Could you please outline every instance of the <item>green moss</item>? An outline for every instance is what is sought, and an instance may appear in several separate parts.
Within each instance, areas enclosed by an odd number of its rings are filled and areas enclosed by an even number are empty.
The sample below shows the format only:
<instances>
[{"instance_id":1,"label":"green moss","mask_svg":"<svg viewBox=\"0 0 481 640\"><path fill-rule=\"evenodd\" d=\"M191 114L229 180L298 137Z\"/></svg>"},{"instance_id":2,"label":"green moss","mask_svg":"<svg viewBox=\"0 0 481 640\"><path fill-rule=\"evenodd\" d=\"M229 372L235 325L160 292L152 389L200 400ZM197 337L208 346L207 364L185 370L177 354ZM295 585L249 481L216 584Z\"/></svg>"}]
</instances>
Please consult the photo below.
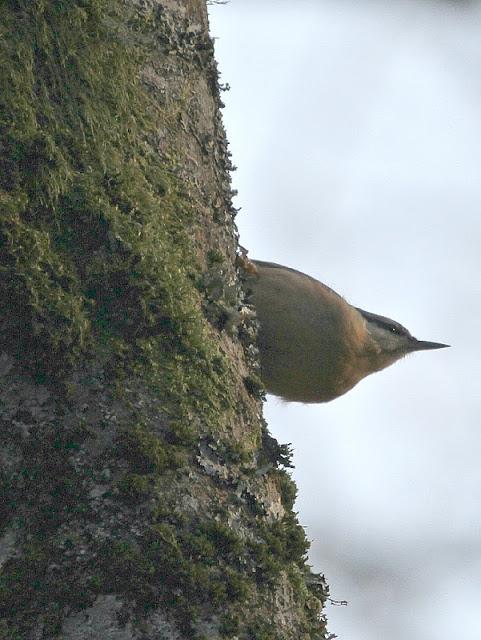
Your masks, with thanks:
<instances>
[{"instance_id":1,"label":"green moss","mask_svg":"<svg viewBox=\"0 0 481 640\"><path fill-rule=\"evenodd\" d=\"M86 498L76 470L71 459L71 452L77 450L87 433L82 429L68 433L55 427L44 427L22 443L22 451L24 463L21 471L22 481L19 485L16 496L19 502L35 506L23 526L36 535L39 541L48 538L62 520L70 514L83 514L86 509Z\"/></svg>"},{"instance_id":2,"label":"green moss","mask_svg":"<svg viewBox=\"0 0 481 640\"><path fill-rule=\"evenodd\" d=\"M229 526L215 521L210 521L206 522L199 522L192 533L188 534L185 539L186 545L190 552L195 556L202 557L205 559L227 559L237 557L244 552L244 542Z\"/></svg>"},{"instance_id":3,"label":"green moss","mask_svg":"<svg viewBox=\"0 0 481 640\"><path fill-rule=\"evenodd\" d=\"M305 607L310 623L316 625L318 601L305 586L304 564L307 545L303 531L295 519L286 518L268 527L261 528L263 541L246 543L228 525L217 522L178 522L171 513L171 522L164 521L152 526L147 537L131 542L122 541L111 543L108 550L102 554L107 572L106 585L114 584L116 591L126 591L146 606L152 606L160 600L172 608L182 629L191 637L196 637L195 626L199 613L206 605L222 611L221 634L227 638L245 626L239 616L239 607L245 607L261 580L261 586L277 580L287 571L299 605ZM265 626L259 619L246 630L248 637L263 637L275 639L280 637L270 623ZM245 571L246 566L254 566L257 572Z\"/></svg>"},{"instance_id":4,"label":"green moss","mask_svg":"<svg viewBox=\"0 0 481 640\"><path fill-rule=\"evenodd\" d=\"M291 564L303 569L305 565L307 552L309 548L309 543L305 535L304 529L299 524L294 514L288 512L283 518L275 521L269 525L263 524L259 525L261 541L249 541L248 544L255 559L257 570L257 578L262 582L273 582L277 580L281 572L285 571Z\"/></svg>"},{"instance_id":5,"label":"green moss","mask_svg":"<svg viewBox=\"0 0 481 640\"><path fill-rule=\"evenodd\" d=\"M0 640L23 640L24 636L22 632L18 630L16 623L10 623L5 620L0 620Z\"/></svg>"},{"instance_id":6,"label":"green moss","mask_svg":"<svg viewBox=\"0 0 481 640\"><path fill-rule=\"evenodd\" d=\"M97 575L95 575L90 578L89 588L95 593L100 593L102 585L102 580L101 576Z\"/></svg>"},{"instance_id":7,"label":"green moss","mask_svg":"<svg viewBox=\"0 0 481 640\"><path fill-rule=\"evenodd\" d=\"M2 533L5 527L7 527L11 516L15 511L14 487L12 481L4 471L0 470L0 494L1 498L0 503L0 534Z\"/></svg>"},{"instance_id":8,"label":"green moss","mask_svg":"<svg viewBox=\"0 0 481 640\"><path fill-rule=\"evenodd\" d=\"M244 378L244 384L249 393L253 396L260 399L265 399L265 388L261 380L258 376L254 374L250 374Z\"/></svg>"},{"instance_id":9,"label":"green moss","mask_svg":"<svg viewBox=\"0 0 481 640\"><path fill-rule=\"evenodd\" d=\"M219 631L222 637L229 638L237 635L241 626L240 615L237 611L232 613L224 613L221 618L220 621Z\"/></svg>"},{"instance_id":10,"label":"green moss","mask_svg":"<svg viewBox=\"0 0 481 640\"><path fill-rule=\"evenodd\" d=\"M104 2L94 0L83 2L81 8L74 0L63 3L23 2L5 2L0 10L2 72L0 91L0 199L1 297L6 303L5 316L9 321L8 330L2 334L7 347L17 346L17 355L29 354L29 365L40 359L46 369L53 370L79 356L88 343L90 328L89 307L81 290L77 270L70 260L56 248L56 234L62 227L61 197L85 174L101 171L112 147L128 134L133 84L130 78L134 67L117 41L103 26L101 16L106 6ZM111 65L117 54L121 56L119 64Z\"/></svg>"},{"instance_id":11,"label":"green moss","mask_svg":"<svg viewBox=\"0 0 481 640\"><path fill-rule=\"evenodd\" d=\"M148 498L153 493L153 484L151 478L147 476L133 473L129 473L124 475L122 479L118 483L117 487L121 495L126 499L134 503L138 503L139 500Z\"/></svg>"},{"instance_id":12,"label":"green moss","mask_svg":"<svg viewBox=\"0 0 481 640\"><path fill-rule=\"evenodd\" d=\"M244 574L240 559L245 549L237 535L226 526L218 523L189 522L185 523L164 521L151 526L146 535L133 541L121 540L107 542L99 554L99 566L102 570L104 589L129 593L139 605L150 607L161 602L171 609L182 629L192 637L196 637L195 626L200 611L207 606L223 612L232 611L250 595L253 587L252 580Z\"/></svg>"},{"instance_id":13,"label":"green moss","mask_svg":"<svg viewBox=\"0 0 481 640\"><path fill-rule=\"evenodd\" d=\"M297 495L297 487L288 472L283 469L279 469L275 471L277 479L277 486L281 496L281 501L285 509L288 511L292 511Z\"/></svg>"},{"instance_id":14,"label":"green moss","mask_svg":"<svg viewBox=\"0 0 481 640\"><path fill-rule=\"evenodd\" d=\"M148 381L174 422L188 424L195 413L207 431L219 429L224 422L224 412L235 406L236 400L229 363L217 347L217 339L202 312L203 295L194 284L201 277L193 243L195 228L201 221L184 185L175 175L178 171L174 149L167 149L162 163L152 142L159 127L177 127L178 102L169 109L153 102L139 81L140 67L150 53L115 32L117 2L90 0L49 3L38 1L4 3L0 10L2 67L0 94L0 274L0 293L6 325L0 338L0 346L13 354L43 381L62 376L80 361L101 356L107 372L113 380L122 380L122 371ZM207 255L208 262L218 265L223 257L217 249Z\"/></svg>"},{"instance_id":15,"label":"green moss","mask_svg":"<svg viewBox=\"0 0 481 640\"><path fill-rule=\"evenodd\" d=\"M249 625L247 632L247 638L250 640L278 640L278 635L270 620L261 619L259 618Z\"/></svg>"},{"instance_id":16,"label":"green moss","mask_svg":"<svg viewBox=\"0 0 481 640\"><path fill-rule=\"evenodd\" d=\"M43 588L45 571L48 560L48 555L42 545L31 543L25 546L22 558L11 558L5 565L0 576L0 616L15 618L25 607L27 602L36 596Z\"/></svg>"},{"instance_id":17,"label":"green moss","mask_svg":"<svg viewBox=\"0 0 481 640\"><path fill-rule=\"evenodd\" d=\"M216 264L222 264L225 262L225 258L223 254L220 250L216 249L212 249L207 252L207 263L210 268Z\"/></svg>"},{"instance_id":18,"label":"green moss","mask_svg":"<svg viewBox=\"0 0 481 640\"><path fill-rule=\"evenodd\" d=\"M272 463L276 467L292 468L292 448L290 444L279 444L269 433L267 429L267 423L263 422L262 440L261 459L263 463L268 462Z\"/></svg>"},{"instance_id":19,"label":"green moss","mask_svg":"<svg viewBox=\"0 0 481 640\"><path fill-rule=\"evenodd\" d=\"M73 1L63 3L21 2L3 4L0 15L5 37L1 39L4 70L0 94L1 132L0 176L2 300L10 301L9 309L12 318L5 344L18 344L17 354L31 353L50 373L83 356L90 340L103 330L126 337L169 333L183 323L185 334L194 304L179 266L189 244L186 223L193 220L191 211L181 206L172 186L174 179L153 160L144 141L153 125L148 123L155 111L138 83L140 52L117 38L114 29L105 27L104 14L115 19L116 3L87 0L80 6ZM20 344L25 333L30 344Z\"/></svg>"},{"instance_id":20,"label":"green moss","mask_svg":"<svg viewBox=\"0 0 481 640\"><path fill-rule=\"evenodd\" d=\"M135 476L142 474L164 473L166 470L175 468L186 462L185 451L175 445L171 445L162 441L159 436L151 432L147 427L142 424L136 424L122 431L118 439L119 456L128 461Z\"/></svg>"}]
</instances>

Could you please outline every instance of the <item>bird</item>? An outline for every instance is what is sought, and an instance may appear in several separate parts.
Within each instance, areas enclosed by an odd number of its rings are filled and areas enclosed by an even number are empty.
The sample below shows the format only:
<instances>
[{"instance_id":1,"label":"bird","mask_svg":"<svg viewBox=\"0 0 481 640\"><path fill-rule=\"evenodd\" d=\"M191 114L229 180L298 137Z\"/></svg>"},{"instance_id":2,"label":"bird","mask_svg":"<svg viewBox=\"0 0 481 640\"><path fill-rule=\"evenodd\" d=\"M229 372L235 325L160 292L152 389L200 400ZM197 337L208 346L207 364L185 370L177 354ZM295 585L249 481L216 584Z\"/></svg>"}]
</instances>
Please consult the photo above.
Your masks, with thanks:
<instances>
[{"instance_id":1,"label":"bird","mask_svg":"<svg viewBox=\"0 0 481 640\"><path fill-rule=\"evenodd\" d=\"M243 263L249 298L254 306L259 326L257 341L260 364L260 376L267 392L290 402L315 403L328 402L343 395L365 377L383 369L412 352L445 348L451 345L415 339L405 327L393 320L351 305L332 289L314 278L292 268L266 261L244 259Z\"/></svg>"}]
</instances>

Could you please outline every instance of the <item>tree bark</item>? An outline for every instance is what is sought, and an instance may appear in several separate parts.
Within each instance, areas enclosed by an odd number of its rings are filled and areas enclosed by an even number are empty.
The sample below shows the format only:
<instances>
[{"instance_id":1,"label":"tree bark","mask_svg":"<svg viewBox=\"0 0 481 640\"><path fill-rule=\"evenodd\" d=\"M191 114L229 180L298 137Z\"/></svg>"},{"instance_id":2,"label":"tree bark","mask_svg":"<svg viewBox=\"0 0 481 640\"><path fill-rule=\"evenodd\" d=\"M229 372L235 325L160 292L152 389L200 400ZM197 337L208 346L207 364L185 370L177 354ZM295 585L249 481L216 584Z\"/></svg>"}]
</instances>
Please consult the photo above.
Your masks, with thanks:
<instances>
[{"instance_id":1,"label":"tree bark","mask_svg":"<svg viewBox=\"0 0 481 640\"><path fill-rule=\"evenodd\" d=\"M256 374L255 318L245 299L235 261L237 238L229 177L230 161L220 115L221 102L205 0L9 0L1 4L0 119L2 149L0 159L0 418L2 446L0 454L0 639L125 640L227 638L271 640L328 638L320 610L328 592L322 577L311 574L305 561L308 544L292 510L296 490L286 471L289 451L269 437L261 412L262 389Z\"/></svg>"}]
</instances>

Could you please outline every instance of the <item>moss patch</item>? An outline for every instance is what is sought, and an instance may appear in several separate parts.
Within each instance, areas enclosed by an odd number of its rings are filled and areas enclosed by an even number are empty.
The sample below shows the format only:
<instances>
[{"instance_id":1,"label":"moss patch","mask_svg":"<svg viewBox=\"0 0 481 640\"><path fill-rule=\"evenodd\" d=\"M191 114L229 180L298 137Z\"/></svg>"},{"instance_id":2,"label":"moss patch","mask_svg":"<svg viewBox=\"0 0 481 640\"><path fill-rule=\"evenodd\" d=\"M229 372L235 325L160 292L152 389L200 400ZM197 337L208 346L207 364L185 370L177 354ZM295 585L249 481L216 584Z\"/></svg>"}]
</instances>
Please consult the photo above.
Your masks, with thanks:
<instances>
[{"instance_id":1,"label":"moss patch","mask_svg":"<svg viewBox=\"0 0 481 640\"><path fill-rule=\"evenodd\" d=\"M99 0L70 1L58 3L10 1L0 9L2 67L0 94L0 296L5 303L0 347L12 353L42 380L63 375L80 360L104 352L118 377L118 369L135 360L137 370L164 391L173 413L183 419L192 412L204 414L208 425L232 398L226 385L228 366L219 352L202 312L201 296L194 283L200 277L192 239L199 220L181 182L175 177L176 161L171 149L170 160L161 162L149 143L159 122L174 120L176 115L154 104L139 82L140 66L147 54L120 37L115 28L118 4ZM221 254L213 250L208 260L218 262Z\"/></svg>"},{"instance_id":2,"label":"moss patch","mask_svg":"<svg viewBox=\"0 0 481 640\"><path fill-rule=\"evenodd\" d=\"M252 591L252 585L244 574L240 561L243 546L233 533L211 524L207 530L201 522L197 527L164 522L151 527L148 534L140 540L108 542L101 551L101 565L105 582L102 588L129 594L141 609L154 607L161 602L171 609L181 629L191 637L198 637L195 628L201 612L210 609L227 611L245 600Z\"/></svg>"}]
</instances>

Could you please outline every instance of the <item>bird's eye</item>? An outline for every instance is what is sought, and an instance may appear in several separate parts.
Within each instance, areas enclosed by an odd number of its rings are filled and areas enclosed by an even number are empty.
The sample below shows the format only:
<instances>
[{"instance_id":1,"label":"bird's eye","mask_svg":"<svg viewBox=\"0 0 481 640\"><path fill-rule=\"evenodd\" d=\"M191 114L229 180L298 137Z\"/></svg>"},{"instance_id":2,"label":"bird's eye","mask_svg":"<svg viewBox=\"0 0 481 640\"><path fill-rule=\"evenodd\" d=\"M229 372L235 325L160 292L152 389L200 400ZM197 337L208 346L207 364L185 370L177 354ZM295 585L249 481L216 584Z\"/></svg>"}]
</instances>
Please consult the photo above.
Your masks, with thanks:
<instances>
[{"instance_id":1,"label":"bird's eye","mask_svg":"<svg viewBox=\"0 0 481 640\"><path fill-rule=\"evenodd\" d=\"M391 328L391 332L397 335L401 335L401 331L396 326L392 326Z\"/></svg>"}]
</instances>

